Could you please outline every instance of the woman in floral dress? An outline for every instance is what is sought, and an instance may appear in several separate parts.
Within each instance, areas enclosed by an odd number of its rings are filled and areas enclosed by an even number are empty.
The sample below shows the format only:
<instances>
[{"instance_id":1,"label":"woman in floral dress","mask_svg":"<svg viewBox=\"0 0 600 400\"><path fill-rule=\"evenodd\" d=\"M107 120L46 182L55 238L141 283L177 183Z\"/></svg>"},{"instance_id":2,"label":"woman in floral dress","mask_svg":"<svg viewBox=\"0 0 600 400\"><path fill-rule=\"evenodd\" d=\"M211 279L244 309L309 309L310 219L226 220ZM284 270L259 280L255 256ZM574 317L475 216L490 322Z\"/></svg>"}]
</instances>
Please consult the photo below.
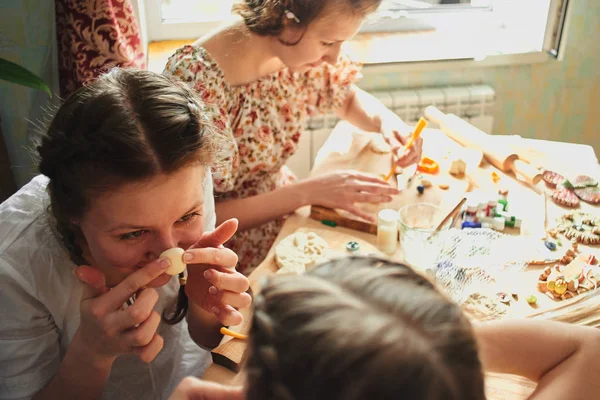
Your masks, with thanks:
<instances>
[{"instance_id":1,"label":"woman in floral dress","mask_svg":"<svg viewBox=\"0 0 600 400\"><path fill-rule=\"evenodd\" d=\"M218 223L235 216L239 221L239 231L226 245L239 255L238 270L248 274L263 260L280 230L284 217L300 207L313 204L342 209L367 219L372 217L361 212L354 204L361 202L381 203L389 201L398 191L378 177L353 171L342 171L298 181L284 164L296 150L306 117L335 111L339 117L366 131L381 132L397 153L399 166L414 164L420 157L422 144L420 140L405 154L402 147L410 130L406 124L374 98L354 86L359 77L359 66L340 54L340 46L357 32L366 15L378 7L381 0L247 0L233 8L243 19L177 50L167 63L164 73L186 82L202 95L205 102L215 106L214 125L230 139L234 155L213 172Z\"/></svg>"}]
</instances>

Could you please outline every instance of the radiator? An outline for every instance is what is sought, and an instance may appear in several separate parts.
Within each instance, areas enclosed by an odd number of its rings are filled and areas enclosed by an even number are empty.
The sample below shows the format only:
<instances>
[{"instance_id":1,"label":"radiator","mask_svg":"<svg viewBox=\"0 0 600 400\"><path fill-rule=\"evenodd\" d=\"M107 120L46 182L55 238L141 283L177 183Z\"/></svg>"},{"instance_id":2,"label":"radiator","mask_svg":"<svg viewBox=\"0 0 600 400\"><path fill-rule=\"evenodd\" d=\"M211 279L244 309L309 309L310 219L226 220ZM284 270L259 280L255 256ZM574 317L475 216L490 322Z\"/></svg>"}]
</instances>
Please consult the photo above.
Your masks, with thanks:
<instances>
[{"instance_id":1,"label":"radiator","mask_svg":"<svg viewBox=\"0 0 600 400\"><path fill-rule=\"evenodd\" d=\"M370 92L387 107L392 110L404 121L414 125L424 113L424 109L430 105L434 105L443 112L457 115L485 132L491 133L493 128L493 111L495 103L495 92L493 88L487 85L471 85L467 86L455 86L432 88L408 89ZM333 128L339 120L335 114L309 118L305 125L305 132L301 138L297 152L289 160L287 164L300 179L306 177L312 168L312 163L316 156L318 151L325 141ZM436 128L435 123L430 123L429 127Z\"/></svg>"}]
</instances>

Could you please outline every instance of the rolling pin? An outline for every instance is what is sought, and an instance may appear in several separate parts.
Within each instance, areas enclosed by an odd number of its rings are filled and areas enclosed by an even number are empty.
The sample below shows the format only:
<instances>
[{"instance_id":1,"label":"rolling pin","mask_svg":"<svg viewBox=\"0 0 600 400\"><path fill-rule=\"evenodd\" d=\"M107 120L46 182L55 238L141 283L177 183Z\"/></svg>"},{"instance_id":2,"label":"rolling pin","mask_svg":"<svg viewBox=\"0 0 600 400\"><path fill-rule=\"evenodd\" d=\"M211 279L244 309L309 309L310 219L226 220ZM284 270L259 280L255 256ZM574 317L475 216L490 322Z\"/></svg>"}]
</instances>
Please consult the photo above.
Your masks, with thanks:
<instances>
[{"instance_id":1,"label":"rolling pin","mask_svg":"<svg viewBox=\"0 0 600 400\"><path fill-rule=\"evenodd\" d=\"M499 141L495 140L492 136L477 128L453 114L446 114L435 107L430 106L425 109L426 117L439 124L442 131L452 139L465 147L474 148L481 151L489 162L503 172L513 172L517 177L530 185L534 186L538 184L542 177L541 171L520 159L517 153L509 146Z\"/></svg>"}]
</instances>

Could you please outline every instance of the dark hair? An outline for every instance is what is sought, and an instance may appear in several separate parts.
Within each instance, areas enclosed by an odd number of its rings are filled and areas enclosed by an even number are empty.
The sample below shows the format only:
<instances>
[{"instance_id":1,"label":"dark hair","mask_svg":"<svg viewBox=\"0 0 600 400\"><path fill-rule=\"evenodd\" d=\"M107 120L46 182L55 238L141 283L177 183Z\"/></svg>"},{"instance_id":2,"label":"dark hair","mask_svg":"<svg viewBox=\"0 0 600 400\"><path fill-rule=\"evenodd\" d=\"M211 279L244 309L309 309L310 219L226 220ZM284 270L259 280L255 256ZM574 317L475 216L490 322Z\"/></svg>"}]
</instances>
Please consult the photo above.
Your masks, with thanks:
<instances>
[{"instance_id":1,"label":"dark hair","mask_svg":"<svg viewBox=\"0 0 600 400\"><path fill-rule=\"evenodd\" d=\"M247 400L270 399L321 400L334 398L347 400L400 398L430 400L485 400L482 369L471 325L458 306L437 291L429 281L406 266L370 257L352 257L328 262L301 276L276 276L269 279L260 293L255 296L247 372Z\"/></svg>"},{"instance_id":2,"label":"dark hair","mask_svg":"<svg viewBox=\"0 0 600 400\"><path fill-rule=\"evenodd\" d=\"M112 190L122 184L146 180L161 173L170 174L183 167L195 164L208 165L220 161L227 147L222 135L216 134L212 131L208 114L192 90L162 75L148 71L116 68L76 91L61 105L46 131L42 133L37 146L40 172L49 178L48 189L50 200L50 209L56 220L58 232L73 262L78 265L87 264L77 243L78 228L71 221L82 217L89 206L90 195ZM178 323L187 313L187 298L182 285L173 318L164 318L171 323Z\"/></svg>"},{"instance_id":3,"label":"dark hair","mask_svg":"<svg viewBox=\"0 0 600 400\"><path fill-rule=\"evenodd\" d=\"M296 25L302 32L299 39L293 43L281 42L288 45L294 45L300 42L308 26L322 15L324 10L329 7L339 10L346 10L361 15L367 15L373 12L379 7L381 0L246 0L233 6L232 11L241 16L249 30L262 36L279 36L285 27L286 11L292 12L297 19Z\"/></svg>"}]
</instances>

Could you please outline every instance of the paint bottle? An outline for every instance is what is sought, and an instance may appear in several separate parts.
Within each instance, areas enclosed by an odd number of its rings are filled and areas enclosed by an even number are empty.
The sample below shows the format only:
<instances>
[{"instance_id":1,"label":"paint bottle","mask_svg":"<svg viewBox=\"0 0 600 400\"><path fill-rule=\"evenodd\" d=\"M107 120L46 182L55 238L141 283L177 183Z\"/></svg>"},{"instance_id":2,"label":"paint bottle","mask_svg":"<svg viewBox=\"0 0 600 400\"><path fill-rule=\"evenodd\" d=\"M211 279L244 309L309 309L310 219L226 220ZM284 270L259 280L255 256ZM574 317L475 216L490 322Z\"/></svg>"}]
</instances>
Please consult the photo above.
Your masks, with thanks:
<instances>
[{"instance_id":1,"label":"paint bottle","mask_svg":"<svg viewBox=\"0 0 600 400\"><path fill-rule=\"evenodd\" d=\"M384 253L391 255L396 252L398 244L398 214L396 210L390 209L384 209L378 212L377 241L377 247Z\"/></svg>"}]
</instances>

